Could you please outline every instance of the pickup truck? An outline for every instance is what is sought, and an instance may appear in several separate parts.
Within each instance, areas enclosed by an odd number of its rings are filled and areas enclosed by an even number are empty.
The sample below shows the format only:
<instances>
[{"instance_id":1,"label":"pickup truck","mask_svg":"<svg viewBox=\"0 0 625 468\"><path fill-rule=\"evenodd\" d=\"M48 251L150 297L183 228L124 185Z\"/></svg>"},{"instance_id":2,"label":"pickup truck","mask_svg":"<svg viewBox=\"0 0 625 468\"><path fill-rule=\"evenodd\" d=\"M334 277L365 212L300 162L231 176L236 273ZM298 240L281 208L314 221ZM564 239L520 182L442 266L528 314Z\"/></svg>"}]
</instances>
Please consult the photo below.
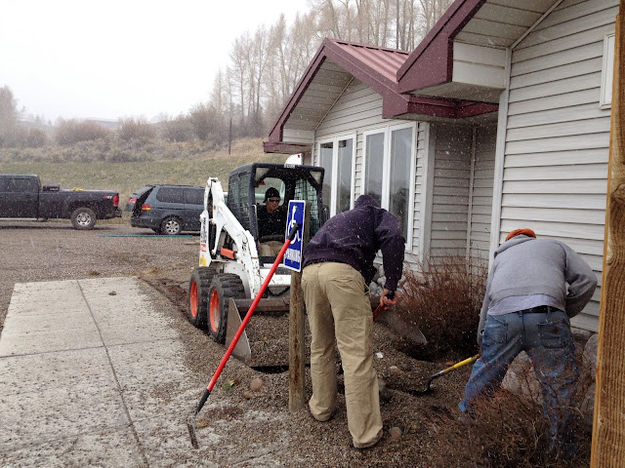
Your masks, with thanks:
<instances>
[{"instance_id":1,"label":"pickup truck","mask_svg":"<svg viewBox=\"0 0 625 468\"><path fill-rule=\"evenodd\" d=\"M71 219L73 227L80 230L93 229L97 219L105 219L122 216L118 207L119 203L119 192L104 190L60 189L59 185L42 185L38 176L31 174L0 174L0 218L24 218L45 220L51 218Z\"/></svg>"}]
</instances>

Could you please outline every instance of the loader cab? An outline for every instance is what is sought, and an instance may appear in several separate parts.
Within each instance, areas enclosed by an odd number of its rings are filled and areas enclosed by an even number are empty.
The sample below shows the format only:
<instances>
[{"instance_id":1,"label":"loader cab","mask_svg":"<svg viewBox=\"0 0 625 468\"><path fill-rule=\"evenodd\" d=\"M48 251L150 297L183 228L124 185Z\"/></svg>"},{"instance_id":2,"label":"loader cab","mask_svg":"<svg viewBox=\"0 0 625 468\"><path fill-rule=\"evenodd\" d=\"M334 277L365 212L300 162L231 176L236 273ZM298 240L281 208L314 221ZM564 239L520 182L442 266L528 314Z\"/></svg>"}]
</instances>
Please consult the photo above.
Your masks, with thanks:
<instances>
[{"instance_id":1,"label":"loader cab","mask_svg":"<svg viewBox=\"0 0 625 468\"><path fill-rule=\"evenodd\" d=\"M264 210L265 194L268 188L274 187L280 195L280 208L286 210L289 200L303 200L311 202L310 233L311 238L327 219L323 209L322 190L324 171L323 167L305 166L287 166L269 163L255 163L240 167L231 172L228 187L227 206L244 228L252 234L255 240L259 242L257 211L261 206Z\"/></svg>"}]
</instances>

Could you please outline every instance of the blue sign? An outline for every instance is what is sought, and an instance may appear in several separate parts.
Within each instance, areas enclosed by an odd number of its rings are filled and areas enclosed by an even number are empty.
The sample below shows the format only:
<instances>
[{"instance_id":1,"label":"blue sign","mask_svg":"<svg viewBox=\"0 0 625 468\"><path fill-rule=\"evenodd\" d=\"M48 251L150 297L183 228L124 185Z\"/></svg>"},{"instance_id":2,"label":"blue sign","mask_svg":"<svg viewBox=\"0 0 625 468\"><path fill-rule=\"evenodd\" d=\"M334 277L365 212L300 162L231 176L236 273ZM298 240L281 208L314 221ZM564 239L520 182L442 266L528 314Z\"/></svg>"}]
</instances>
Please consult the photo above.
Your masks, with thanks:
<instances>
[{"instance_id":1,"label":"blue sign","mask_svg":"<svg viewBox=\"0 0 625 468\"><path fill-rule=\"evenodd\" d=\"M284 267L298 272L301 271L302 253L302 243L305 207L305 201L301 200L291 200L288 205L287 224L286 226L285 241L292 228L298 222L300 226L293 240L290 244L284 255L283 262Z\"/></svg>"}]
</instances>

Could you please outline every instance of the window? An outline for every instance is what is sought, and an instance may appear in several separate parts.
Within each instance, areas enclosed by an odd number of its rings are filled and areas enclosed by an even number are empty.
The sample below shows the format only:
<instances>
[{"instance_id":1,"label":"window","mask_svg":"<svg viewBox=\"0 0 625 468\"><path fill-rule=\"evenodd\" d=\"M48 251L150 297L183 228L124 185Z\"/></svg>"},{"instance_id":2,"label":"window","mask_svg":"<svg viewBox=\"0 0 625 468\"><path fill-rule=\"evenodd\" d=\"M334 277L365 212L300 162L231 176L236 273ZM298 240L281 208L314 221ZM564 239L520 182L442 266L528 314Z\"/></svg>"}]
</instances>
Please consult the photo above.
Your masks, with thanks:
<instances>
[{"instance_id":1,"label":"window","mask_svg":"<svg viewBox=\"0 0 625 468\"><path fill-rule=\"evenodd\" d=\"M615 47L615 35L612 33L604 37L604 48L603 57L602 76L601 87L600 106L603 108L607 108L611 106L612 100L613 72Z\"/></svg>"},{"instance_id":2,"label":"window","mask_svg":"<svg viewBox=\"0 0 625 468\"><path fill-rule=\"evenodd\" d=\"M411 248L412 204L413 190L415 151L414 123L405 125L390 126L385 129L365 132L364 177L364 193L377 200L383 208L387 209L399 219L403 234L407 242L407 247Z\"/></svg>"},{"instance_id":3,"label":"window","mask_svg":"<svg viewBox=\"0 0 625 468\"><path fill-rule=\"evenodd\" d=\"M156 200L166 203L184 203L184 197L182 188L168 187L161 187L158 191L156 195Z\"/></svg>"},{"instance_id":4,"label":"window","mask_svg":"<svg viewBox=\"0 0 625 468\"><path fill-rule=\"evenodd\" d=\"M330 207L329 214L331 216L348 210L352 207L353 191L353 185L354 137L334 138L332 141L324 142L319 145L319 165L325 169L322 191L323 203Z\"/></svg>"},{"instance_id":5,"label":"window","mask_svg":"<svg viewBox=\"0 0 625 468\"><path fill-rule=\"evenodd\" d=\"M199 205L203 205L204 189L196 188L188 188L190 189L185 189L184 193L185 197L185 203L190 204Z\"/></svg>"}]
</instances>

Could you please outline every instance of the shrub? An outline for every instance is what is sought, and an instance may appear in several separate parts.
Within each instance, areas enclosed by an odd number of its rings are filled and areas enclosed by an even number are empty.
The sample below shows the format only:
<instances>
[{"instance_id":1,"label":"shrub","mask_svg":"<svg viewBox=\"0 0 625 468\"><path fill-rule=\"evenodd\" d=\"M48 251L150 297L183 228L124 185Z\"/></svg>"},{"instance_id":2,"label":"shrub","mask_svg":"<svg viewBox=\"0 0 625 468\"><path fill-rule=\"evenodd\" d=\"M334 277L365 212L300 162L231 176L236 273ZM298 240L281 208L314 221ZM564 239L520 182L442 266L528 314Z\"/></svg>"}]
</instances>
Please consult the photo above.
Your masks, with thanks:
<instances>
[{"instance_id":1,"label":"shrub","mask_svg":"<svg viewBox=\"0 0 625 468\"><path fill-rule=\"evenodd\" d=\"M397 306L398 311L408 322L418 326L428 341L426 350L430 357L452 352L457 352L466 355L474 353L477 348L476 335L480 311L486 283L487 267L474 260L467 261L464 257L448 257L437 263L420 263L417 270L405 272L402 288L402 297Z\"/></svg>"}]
</instances>

